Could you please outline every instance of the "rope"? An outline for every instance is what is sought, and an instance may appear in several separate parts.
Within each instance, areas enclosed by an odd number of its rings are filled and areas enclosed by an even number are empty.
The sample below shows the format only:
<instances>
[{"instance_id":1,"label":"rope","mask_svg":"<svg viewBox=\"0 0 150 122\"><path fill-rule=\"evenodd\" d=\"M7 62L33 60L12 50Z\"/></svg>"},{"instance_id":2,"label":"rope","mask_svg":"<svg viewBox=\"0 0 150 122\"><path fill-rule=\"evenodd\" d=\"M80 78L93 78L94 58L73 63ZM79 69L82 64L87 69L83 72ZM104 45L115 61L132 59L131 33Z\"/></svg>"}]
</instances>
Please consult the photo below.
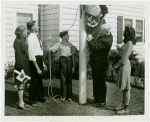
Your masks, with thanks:
<instances>
[{"instance_id":1,"label":"rope","mask_svg":"<svg viewBox=\"0 0 150 122\"><path fill-rule=\"evenodd\" d=\"M52 87L51 73L51 53L49 49L49 53L50 65L49 63L50 67L50 79L48 87L48 96L53 100L58 103L62 102L62 97L59 95L55 95L54 97ZM79 6L78 7L76 11L76 15L73 23L69 29L67 30L69 30L74 26L76 19ZM52 39L52 31L53 17L53 13L52 15L51 28L51 37ZM50 38L49 40L49 48L51 44L51 40ZM101 25L103 20L104 16L103 17L99 24ZM98 29L94 30L95 31L91 34L93 34L93 33L98 31ZM52 95L49 94L50 92L49 88L50 89L51 87L51 93ZM57 97L58 97L58 98L57 99Z\"/></svg>"},{"instance_id":2,"label":"rope","mask_svg":"<svg viewBox=\"0 0 150 122\"><path fill-rule=\"evenodd\" d=\"M50 69L50 79L48 87L48 96L53 100L58 103L62 102L62 97L59 95L55 95L54 97L52 87L51 73L51 53L49 49L49 55L50 63L49 61L50 65L49 63ZM51 39L49 39L49 48L51 46L52 32L53 16L53 13L52 16L51 27L51 31L50 29L51 33L50 37L51 35ZM76 15L74 21L74 22L68 30L69 30L74 26L76 19L79 6L78 7L76 13ZM51 96L50 94L51 91ZM58 98L57 99L57 97L58 97Z\"/></svg>"},{"instance_id":3,"label":"rope","mask_svg":"<svg viewBox=\"0 0 150 122\"><path fill-rule=\"evenodd\" d=\"M54 101L58 103L59 103L63 100L62 99L60 95L55 95L54 97L53 92L52 88L53 90L52 86L51 73L51 52L49 49L49 57L50 63L49 61L50 71L50 79L48 87L48 96ZM50 37L51 35L51 40L49 37L49 48L51 46L52 32L53 16L54 14L53 12L52 16L51 27L51 31L50 29L51 33ZM51 91L51 96L50 94ZM53 10L52 9L52 11L53 11ZM59 98L56 98L57 97Z\"/></svg>"},{"instance_id":4,"label":"rope","mask_svg":"<svg viewBox=\"0 0 150 122\"><path fill-rule=\"evenodd\" d=\"M62 99L60 95L55 95L54 97L52 87L51 73L51 53L49 49L49 53L50 65L49 63L50 69L50 81L48 86L48 96L53 100L58 103L59 103L63 100ZM50 46L51 41L49 39L49 48ZM49 94L50 93L49 89L51 89L51 93L52 95ZM57 97L59 98L56 98Z\"/></svg>"},{"instance_id":5,"label":"rope","mask_svg":"<svg viewBox=\"0 0 150 122\"><path fill-rule=\"evenodd\" d=\"M74 21L74 22L70 28L67 30L70 30L74 25L76 20L77 14L79 7L79 5L76 11L76 15Z\"/></svg>"}]
</instances>

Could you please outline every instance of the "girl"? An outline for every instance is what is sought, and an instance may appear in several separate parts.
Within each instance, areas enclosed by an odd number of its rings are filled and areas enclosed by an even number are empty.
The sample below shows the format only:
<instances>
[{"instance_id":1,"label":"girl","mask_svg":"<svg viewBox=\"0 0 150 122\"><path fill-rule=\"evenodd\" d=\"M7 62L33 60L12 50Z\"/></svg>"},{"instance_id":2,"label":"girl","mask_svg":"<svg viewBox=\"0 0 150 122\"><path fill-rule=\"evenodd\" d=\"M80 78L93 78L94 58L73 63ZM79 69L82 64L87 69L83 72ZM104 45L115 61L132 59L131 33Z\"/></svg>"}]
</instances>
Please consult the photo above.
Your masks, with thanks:
<instances>
[{"instance_id":1,"label":"girl","mask_svg":"<svg viewBox=\"0 0 150 122\"><path fill-rule=\"evenodd\" d=\"M16 38L13 45L14 46L15 54L15 66L14 68L19 71L20 71L22 76L26 74L28 76L30 76L29 64L28 57L28 50L26 42L27 31L26 27L25 27L21 25L22 26L18 26L15 31ZM26 106L23 100L23 95L25 84L22 83L16 79L17 75L15 72L15 89L18 89L18 93L19 101L18 108L23 110L27 110L26 107Z\"/></svg>"},{"instance_id":2,"label":"girl","mask_svg":"<svg viewBox=\"0 0 150 122\"><path fill-rule=\"evenodd\" d=\"M131 55L133 48L133 44L136 44L135 36L135 32L134 28L133 28L130 26L126 26L125 28L124 37L124 41L123 39L124 44L121 49L121 59L118 64L114 67L116 71L117 69L118 71L116 85L119 89L123 91L123 99L122 106L118 108L115 108L115 109L117 112L117 114L122 114L127 113L129 112L128 108L130 100L130 88L131 90L130 81L131 67L129 59L130 54Z\"/></svg>"}]
</instances>

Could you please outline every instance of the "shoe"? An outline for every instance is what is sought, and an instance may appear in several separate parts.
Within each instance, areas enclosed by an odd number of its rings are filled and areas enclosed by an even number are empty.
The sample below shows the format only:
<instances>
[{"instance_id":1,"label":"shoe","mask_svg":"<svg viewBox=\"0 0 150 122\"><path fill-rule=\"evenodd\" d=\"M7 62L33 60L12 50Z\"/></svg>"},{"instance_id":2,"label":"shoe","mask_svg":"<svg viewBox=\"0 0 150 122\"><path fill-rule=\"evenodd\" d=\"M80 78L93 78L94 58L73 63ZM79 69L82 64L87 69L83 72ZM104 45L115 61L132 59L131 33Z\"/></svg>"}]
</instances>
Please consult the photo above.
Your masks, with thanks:
<instances>
[{"instance_id":1,"label":"shoe","mask_svg":"<svg viewBox=\"0 0 150 122\"><path fill-rule=\"evenodd\" d=\"M67 98L62 98L61 101L65 101L66 99Z\"/></svg>"},{"instance_id":2,"label":"shoe","mask_svg":"<svg viewBox=\"0 0 150 122\"><path fill-rule=\"evenodd\" d=\"M36 101L41 102L46 102L46 98L38 98L38 100Z\"/></svg>"},{"instance_id":3,"label":"shoe","mask_svg":"<svg viewBox=\"0 0 150 122\"><path fill-rule=\"evenodd\" d=\"M122 109L122 110L117 111L116 114L124 114L129 113L129 110Z\"/></svg>"},{"instance_id":4,"label":"shoe","mask_svg":"<svg viewBox=\"0 0 150 122\"><path fill-rule=\"evenodd\" d=\"M34 107L37 107L36 101L29 100L28 102L27 100L28 104L29 104Z\"/></svg>"},{"instance_id":5,"label":"shoe","mask_svg":"<svg viewBox=\"0 0 150 122\"><path fill-rule=\"evenodd\" d=\"M18 109L25 110L25 111L28 110L30 109L28 109L24 106L19 106L18 104Z\"/></svg>"},{"instance_id":6,"label":"shoe","mask_svg":"<svg viewBox=\"0 0 150 122\"><path fill-rule=\"evenodd\" d=\"M28 104L24 104L25 107L31 106Z\"/></svg>"},{"instance_id":7,"label":"shoe","mask_svg":"<svg viewBox=\"0 0 150 122\"><path fill-rule=\"evenodd\" d=\"M102 107L106 105L106 103L98 103L97 107Z\"/></svg>"},{"instance_id":8,"label":"shoe","mask_svg":"<svg viewBox=\"0 0 150 122\"><path fill-rule=\"evenodd\" d=\"M113 109L116 111L118 111L124 109L124 107L122 106L121 107L117 107Z\"/></svg>"},{"instance_id":9,"label":"shoe","mask_svg":"<svg viewBox=\"0 0 150 122\"><path fill-rule=\"evenodd\" d=\"M66 99L70 102L72 102L72 99L70 98Z\"/></svg>"},{"instance_id":10,"label":"shoe","mask_svg":"<svg viewBox=\"0 0 150 122\"><path fill-rule=\"evenodd\" d=\"M93 104L91 103L97 103L99 102L95 99L93 99L89 101L89 103Z\"/></svg>"}]
</instances>

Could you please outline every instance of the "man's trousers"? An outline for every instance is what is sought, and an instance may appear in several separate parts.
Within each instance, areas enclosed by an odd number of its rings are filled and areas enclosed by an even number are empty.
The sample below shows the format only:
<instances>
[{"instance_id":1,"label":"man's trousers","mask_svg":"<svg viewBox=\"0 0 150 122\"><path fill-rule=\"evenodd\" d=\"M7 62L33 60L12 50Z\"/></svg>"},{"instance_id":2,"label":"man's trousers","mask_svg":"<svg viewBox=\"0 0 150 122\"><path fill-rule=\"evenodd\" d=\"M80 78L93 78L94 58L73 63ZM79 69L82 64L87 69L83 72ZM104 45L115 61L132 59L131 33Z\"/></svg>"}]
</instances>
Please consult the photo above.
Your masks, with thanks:
<instances>
[{"instance_id":1,"label":"man's trousers","mask_svg":"<svg viewBox=\"0 0 150 122\"><path fill-rule=\"evenodd\" d=\"M62 98L71 98L72 96L72 56L67 56L69 57L63 56L61 56L60 59L59 63L60 73L61 90L61 94Z\"/></svg>"},{"instance_id":2,"label":"man's trousers","mask_svg":"<svg viewBox=\"0 0 150 122\"><path fill-rule=\"evenodd\" d=\"M93 97L100 103L104 103L106 102L106 98L107 88L105 80L106 78L106 73L108 66L108 64L106 63L98 62L100 63L96 62L92 65L92 69L93 85Z\"/></svg>"},{"instance_id":3,"label":"man's trousers","mask_svg":"<svg viewBox=\"0 0 150 122\"><path fill-rule=\"evenodd\" d=\"M42 75L39 75L37 72L37 70L35 66L31 60L30 62L30 67L31 81L29 89L29 99L35 101L33 100L39 99L43 99L44 97L44 93L43 93L44 91L42 77ZM39 67L43 74L43 56L36 56L36 61Z\"/></svg>"}]
</instances>

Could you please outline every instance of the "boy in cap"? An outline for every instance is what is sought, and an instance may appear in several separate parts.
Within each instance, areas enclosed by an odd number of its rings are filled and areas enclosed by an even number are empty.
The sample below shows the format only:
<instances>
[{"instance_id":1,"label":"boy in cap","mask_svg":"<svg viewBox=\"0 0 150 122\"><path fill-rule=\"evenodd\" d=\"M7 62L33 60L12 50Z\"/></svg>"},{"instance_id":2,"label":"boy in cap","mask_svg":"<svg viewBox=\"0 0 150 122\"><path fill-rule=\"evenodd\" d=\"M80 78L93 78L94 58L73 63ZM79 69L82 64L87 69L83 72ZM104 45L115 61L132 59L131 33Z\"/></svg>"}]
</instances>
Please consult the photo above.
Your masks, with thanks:
<instances>
[{"instance_id":1,"label":"boy in cap","mask_svg":"<svg viewBox=\"0 0 150 122\"><path fill-rule=\"evenodd\" d=\"M68 43L69 38L68 31L63 31L62 33L61 31L59 35L62 40L61 42L56 44L52 47L51 46L50 51L54 52L60 50L60 55L59 64L60 74L61 90L62 101L66 100L66 99L71 102L72 101L71 96L72 98L72 72L73 74L75 69L74 64L74 58L72 54L74 53L73 49L73 45L69 42Z\"/></svg>"},{"instance_id":2,"label":"boy in cap","mask_svg":"<svg viewBox=\"0 0 150 122\"><path fill-rule=\"evenodd\" d=\"M43 102L47 101L46 100L44 97L43 88L42 76L43 72L43 67L46 71L47 69L47 68L43 60L43 51L42 42L38 39L37 35L38 31L38 26L36 25L36 21L30 21L27 23L27 27L29 31L30 29L30 33L27 39L28 47L29 58L30 64L29 62L30 66L31 78L31 83L29 89L29 100L30 100L32 105L35 106L37 106L36 101Z\"/></svg>"}]
</instances>

